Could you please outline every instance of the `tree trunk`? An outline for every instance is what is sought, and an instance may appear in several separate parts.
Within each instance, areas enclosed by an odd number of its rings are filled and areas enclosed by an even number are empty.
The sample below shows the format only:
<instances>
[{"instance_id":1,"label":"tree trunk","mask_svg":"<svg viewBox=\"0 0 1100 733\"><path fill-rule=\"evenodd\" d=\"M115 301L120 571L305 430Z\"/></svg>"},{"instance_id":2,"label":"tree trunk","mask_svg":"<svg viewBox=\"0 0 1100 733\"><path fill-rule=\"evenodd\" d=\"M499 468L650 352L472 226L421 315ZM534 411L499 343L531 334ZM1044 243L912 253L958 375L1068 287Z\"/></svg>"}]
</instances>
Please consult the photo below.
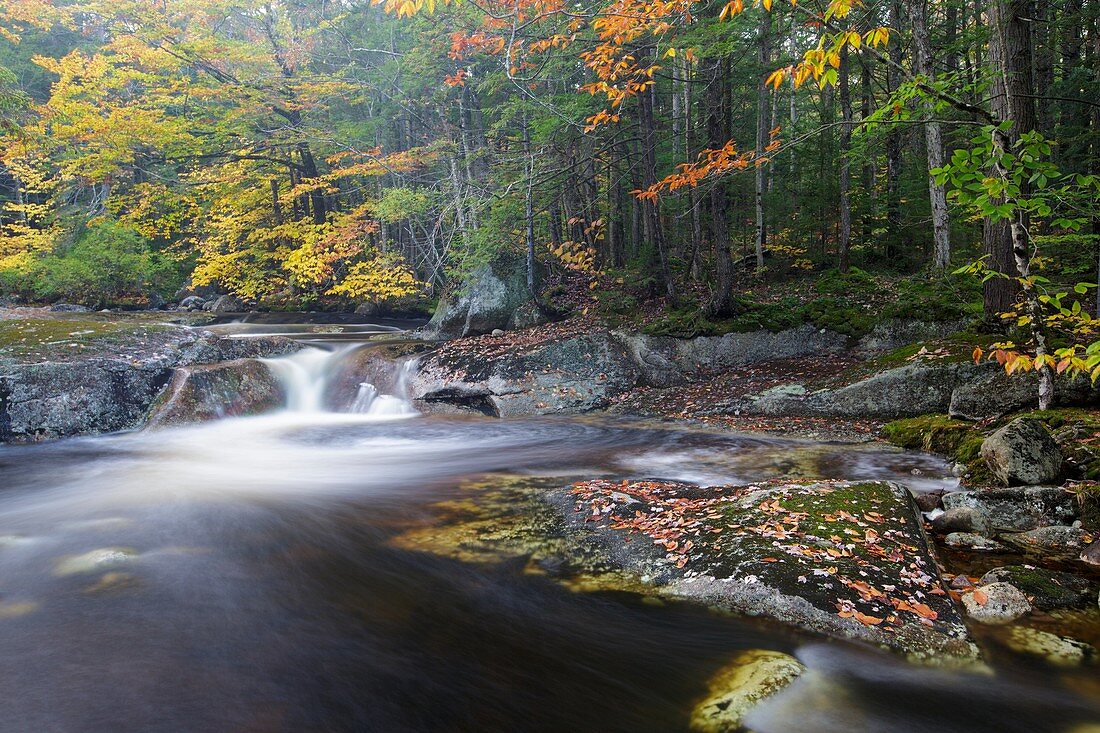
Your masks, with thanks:
<instances>
[{"instance_id":1,"label":"tree trunk","mask_svg":"<svg viewBox=\"0 0 1100 733\"><path fill-rule=\"evenodd\" d=\"M730 307L732 294L733 264L730 253L728 220L729 210L727 184L719 179L712 186L708 194L710 230L715 260L716 284L709 308L712 314L718 315L727 313ZM710 62L706 104L706 123L707 147L714 149L723 146L729 139L729 86L728 81L729 63L727 59L715 59Z\"/></svg>"},{"instance_id":2,"label":"tree trunk","mask_svg":"<svg viewBox=\"0 0 1100 733\"><path fill-rule=\"evenodd\" d=\"M900 238L902 225L900 199L900 181L902 173L902 129L900 125L892 124L886 138L886 209L887 229L885 253L888 261L893 261L898 253L897 245ZM887 86L889 94L893 95L900 86L900 73L898 69L903 62L903 49L899 38L895 36L890 41L889 56L891 63L887 70ZM900 29L902 21L902 7L901 0L893 0L890 5L890 25L896 29Z\"/></svg>"},{"instance_id":3,"label":"tree trunk","mask_svg":"<svg viewBox=\"0 0 1100 733\"><path fill-rule=\"evenodd\" d=\"M642 153L642 163L643 189L648 189L657 182L657 162L656 155L657 141L654 102L655 95L653 87L649 87L637 95ZM658 273L667 295L670 299L675 300L675 287L670 270L659 201L647 199L642 202L643 222L647 238L653 247L657 257Z\"/></svg>"},{"instance_id":4,"label":"tree trunk","mask_svg":"<svg viewBox=\"0 0 1100 733\"><path fill-rule=\"evenodd\" d=\"M1033 97L1031 32L1028 26L1028 0L1006 0L992 5L989 12L991 33L990 56L998 79L993 88L992 110L997 123L1012 122L1005 131L998 127L993 133L994 147L1002 154L1012 150L1022 134L1035 129L1036 121ZM1007 242L997 241L990 243L1001 250L1008 245L1021 289L1035 347L1036 362L1041 361L1048 353L1040 296L1030 278L1032 255L1026 212L1019 210L1007 222ZM1054 397L1053 370L1044 363L1038 370L1040 379L1038 392L1039 410L1048 409ZM997 161L993 173L1004 179L1008 179L1009 172ZM990 228L991 233L1003 236L1005 227ZM1026 185L1020 194L1027 196Z\"/></svg>"},{"instance_id":5,"label":"tree trunk","mask_svg":"<svg viewBox=\"0 0 1100 733\"><path fill-rule=\"evenodd\" d=\"M850 90L848 46L841 49L839 73L839 90L842 118L840 145L839 180L839 206L838 269L845 274L849 268L851 237L850 170L850 154L852 134L853 115Z\"/></svg>"},{"instance_id":6,"label":"tree trunk","mask_svg":"<svg viewBox=\"0 0 1100 733\"><path fill-rule=\"evenodd\" d=\"M764 269L764 252L767 236L764 199L766 186L765 170L763 160L769 140L770 106L769 90L764 74L770 61L770 48L771 14L766 12L761 14L761 23L759 33L758 57L761 73L758 81L757 96L755 190L755 256L757 273L762 273Z\"/></svg>"},{"instance_id":7,"label":"tree trunk","mask_svg":"<svg viewBox=\"0 0 1100 733\"><path fill-rule=\"evenodd\" d=\"M945 186L937 183L929 172L928 181L933 229L933 269L941 273L948 267L950 258L950 225ZM917 74L930 82L934 77L934 70L930 32L928 28L928 0L910 0L909 13L915 52ZM941 126L934 118L935 112L933 106L928 100L923 105L926 153L929 170L943 167L944 156Z\"/></svg>"},{"instance_id":8,"label":"tree trunk","mask_svg":"<svg viewBox=\"0 0 1100 733\"><path fill-rule=\"evenodd\" d=\"M1033 102L1030 97L1032 89L1030 47L1030 32L1025 21L1027 4L1026 0L998 0L990 5L986 22L991 31L989 49L990 63L996 72L990 90L991 111L996 121L1011 120L1013 124L1009 134L1008 147L1023 132L1035 129L1036 122ZM1017 269L1013 248L1010 222L986 220L984 224L984 250L987 257L986 266L1008 277L992 277L983 285L983 301L986 318L992 321L999 321L1001 313L1014 311L1021 285L1015 280Z\"/></svg>"}]
</instances>

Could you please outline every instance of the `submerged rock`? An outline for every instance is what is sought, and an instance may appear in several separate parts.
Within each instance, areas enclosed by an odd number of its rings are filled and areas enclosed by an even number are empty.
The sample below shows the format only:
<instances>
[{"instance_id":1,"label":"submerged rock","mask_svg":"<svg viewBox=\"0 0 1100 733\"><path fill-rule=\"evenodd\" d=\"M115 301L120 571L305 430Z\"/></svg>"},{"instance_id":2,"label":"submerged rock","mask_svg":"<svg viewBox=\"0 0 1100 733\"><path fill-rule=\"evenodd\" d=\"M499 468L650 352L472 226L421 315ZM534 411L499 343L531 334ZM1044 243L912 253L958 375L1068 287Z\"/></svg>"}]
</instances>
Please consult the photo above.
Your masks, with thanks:
<instances>
[{"instance_id":1,"label":"submerged rock","mask_svg":"<svg viewBox=\"0 0 1100 733\"><path fill-rule=\"evenodd\" d=\"M1006 582L995 582L979 586L962 597L962 602L969 616L977 622L990 625L1001 625L1009 623L1030 613L1032 609L1027 597L1016 587Z\"/></svg>"},{"instance_id":2,"label":"submerged rock","mask_svg":"<svg viewBox=\"0 0 1100 733\"><path fill-rule=\"evenodd\" d=\"M1016 626L1009 630L1004 640L1006 646L1016 652L1038 657L1055 666L1066 667L1078 666L1096 657L1097 650L1089 644L1067 637L1028 627Z\"/></svg>"},{"instance_id":3,"label":"submerged rock","mask_svg":"<svg viewBox=\"0 0 1100 733\"><path fill-rule=\"evenodd\" d=\"M979 534L966 532L953 532L946 535L943 542L948 546L986 552L1001 552L1007 549L1004 545L994 540Z\"/></svg>"},{"instance_id":4,"label":"submerged rock","mask_svg":"<svg viewBox=\"0 0 1100 733\"><path fill-rule=\"evenodd\" d=\"M805 667L794 658L780 652L764 650L752 650L741 653L707 682L709 690L707 697L698 703L692 711L691 729L700 733L733 733L741 729L744 717L757 704L789 685L805 671Z\"/></svg>"},{"instance_id":5,"label":"submerged rock","mask_svg":"<svg viewBox=\"0 0 1100 733\"><path fill-rule=\"evenodd\" d=\"M1061 450L1041 421L1031 418L1017 418L988 437L981 445L981 455L992 473L1005 485L1035 485L1054 482L1061 476L1063 458Z\"/></svg>"}]
</instances>

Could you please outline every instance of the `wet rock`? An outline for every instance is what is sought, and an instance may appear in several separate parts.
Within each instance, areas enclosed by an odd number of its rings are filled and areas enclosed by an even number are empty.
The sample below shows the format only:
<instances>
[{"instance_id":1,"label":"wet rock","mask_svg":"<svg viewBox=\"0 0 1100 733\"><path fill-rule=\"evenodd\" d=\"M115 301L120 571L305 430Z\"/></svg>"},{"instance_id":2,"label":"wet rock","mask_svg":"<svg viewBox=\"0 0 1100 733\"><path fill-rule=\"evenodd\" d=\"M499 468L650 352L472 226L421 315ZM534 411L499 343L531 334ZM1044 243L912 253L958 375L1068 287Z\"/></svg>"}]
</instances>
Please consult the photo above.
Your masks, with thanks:
<instances>
[{"instance_id":1,"label":"wet rock","mask_svg":"<svg viewBox=\"0 0 1100 733\"><path fill-rule=\"evenodd\" d=\"M85 313L90 311L90 308L79 304L65 303L62 302L53 304L50 308L50 312L61 313Z\"/></svg>"},{"instance_id":2,"label":"wet rock","mask_svg":"<svg viewBox=\"0 0 1100 733\"><path fill-rule=\"evenodd\" d=\"M721 612L763 617L830 637L859 640L902 653L914 661L938 665L966 665L976 660L977 652L957 607L941 586L935 564L907 488L883 482L768 483L738 487L701 487L683 483L587 481L563 489L519 492L479 491L464 503L447 502L447 516L458 518L404 534L394 542L404 549L417 549L475 562L525 557L529 571L553 576L568 587L584 591L613 590L700 604Z\"/></svg>"},{"instance_id":3,"label":"wet rock","mask_svg":"<svg viewBox=\"0 0 1100 733\"><path fill-rule=\"evenodd\" d=\"M1100 565L1100 539L1091 544L1080 554L1080 559L1084 562L1091 565Z\"/></svg>"},{"instance_id":4,"label":"wet rock","mask_svg":"<svg viewBox=\"0 0 1100 733\"><path fill-rule=\"evenodd\" d=\"M1019 551L1051 560L1073 560L1078 558L1080 554L1093 540L1092 534L1080 527L1062 526L1048 526L1021 533L1003 534L999 538L1002 542Z\"/></svg>"},{"instance_id":5,"label":"wet rock","mask_svg":"<svg viewBox=\"0 0 1100 733\"><path fill-rule=\"evenodd\" d=\"M1004 639L1004 644L1014 651L1041 658L1051 665L1062 667L1071 667L1078 666L1097 656L1097 650L1089 644L1067 637L1028 627L1017 626L1010 629Z\"/></svg>"},{"instance_id":6,"label":"wet rock","mask_svg":"<svg viewBox=\"0 0 1100 733\"><path fill-rule=\"evenodd\" d=\"M701 733L732 733L741 730L744 717L754 706L789 685L805 671L805 667L795 659L780 652L761 650L752 650L740 653L730 664L723 668L708 682L708 696L696 705L691 716L691 730Z\"/></svg>"},{"instance_id":7,"label":"wet rock","mask_svg":"<svg viewBox=\"0 0 1100 733\"><path fill-rule=\"evenodd\" d=\"M285 405L286 395L278 379L264 363L253 359L242 359L217 364L185 367L176 370L168 387L152 407L148 427L157 427L206 421L224 418L260 414Z\"/></svg>"},{"instance_id":8,"label":"wet rock","mask_svg":"<svg viewBox=\"0 0 1100 733\"><path fill-rule=\"evenodd\" d=\"M201 297L196 295L191 295L182 299L179 304L179 308L182 309L192 311L202 310L207 301Z\"/></svg>"},{"instance_id":9,"label":"wet rock","mask_svg":"<svg viewBox=\"0 0 1100 733\"><path fill-rule=\"evenodd\" d=\"M945 492L944 490L937 490L929 492L914 492L914 500L917 506L921 511L926 513L943 507L942 498Z\"/></svg>"},{"instance_id":10,"label":"wet rock","mask_svg":"<svg viewBox=\"0 0 1100 733\"><path fill-rule=\"evenodd\" d=\"M991 472L1005 485L1035 485L1053 482L1060 477L1063 458L1061 450L1041 421L1031 418L1018 418L988 437L982 444L981 455Z\"/></svg>"},{"instance_id":11,"label":"wet rock","mask_svg":"<svg viewBox=\"0 0 1100 733\"><path fill-rule=\"evenodd\" d=\"M410 397L426 411L432 412L438 404L463 407L487 414L504 417L565 412L570 413L582 412L606 406L611 398L635 387L639 375L628 356L606 331L595 331L588 334L511 350L507 353L488 357L469 351L452 354L436 352L421 357L417 370L408 380Z\"/></svg>"},{"instance_id":12,"label":"wet rock","mask_svg":"<svg viewBox=\"0 0 1100 733\"><path fill-rule=\"evenodd\" d=\"M90 551L81 555L69 556L59 561L55 567L54 574L58 576L65 576L89 573L111 569L125 565L137 557L137 552L131 548L109 547Z\"/></svg>"},{"instance_id":13,"label":"wet rock","mask_svg":"<svg viewBox=\"0 0 1100 733\"><path fill-rule=\"evenodd\" d=\"M1010 565L992 569L979 580L982 585L998 582L1007 582L1016 587L1029 597L1033 606L1042 610L1049 610L1063 608L1086 608L1090 606L1096 591L1096 585L1083 577L1064 572L1041 568L1030 565Z\"/></svg>"},{"instance_id":14,"label":"wet rock","mask_svg":"<svg viewBox=\"0 0 1100 733\"><path fill-rule=\"evenodd\" d=\"M241 313L247 310L245 304L237 297L230 295L223 295L214 300L209 306L210 311L216 313Z\"/></svg>"},{"instance_id":15,"label":"wet rock","mask_svg":"<svg viewBox=\"0 0 1100 733\"><path fill-rule=\"evenodd\" d=\"M953 507L935 515L930 522L934 531L940 534L959 533L970 533L974 526L974 511L968 507Z\"/></svg>"},{"instance_id":16,"label":"wet rock","mask_svg":"<svg viewBox=\"0 0 1100 733\"><path fill-rule=\"evenodd\" d=\"M437 337L454 337L487 334L493 330L506 328L517 309L530 298L523 264L519 262L501 261L480 268L471 275L464 288L447 294L443 297L430 322L425 326L424 333Z\"/></svg>"},{"instance_id":17,"label":"wet rock","mask_svg":"<svg viewBox=\"0 0 1100 733\"><path fill-rule=\"evenodd\" d=\"M979 534L964 532L952 532L944 537L944 543L948 546L986 552L1001 552L1007 549L1005 546L995 540L991 539Z\"/></svg>"},{"instance_id":18,"label":"wet rock","mask_svg":"<svg viewBox=\"0 0 1100 733\"><path fill-rule=\"evenodd\" d=\"M174 369L191 365L289 353L301 347L290 340L281 338L225 339L204 330L160 326L156 328L137 328L105 337L102 344L86 351L58 354L54 360L31 363L5 362L0 352L0 442L30 441L75 435L101 433L135 428L143 424L154 401L171 380Z\"/></svg>"},{"instance_id":19,"label":"wet rock","mask_svg":"<svg viewBox=\"0 0 1100 733\"><path fill-rule=\"evenodd\" d=\"M972 519L974 531L988 535L1004 532L1019 532L1050 525L1071 523L1077 515L1077 505L1073 494L1057 487L1043 487L1029 486L954 492L944 494L943 503L946 511L968 510Z\"/></svg>"},{"instance_id":20,"label":"wet rock","mask_svg":"<svg viewBox=\"0 0 1100 733\"><path fill-rule=\"evenodd\" d=\"M1030 613L1032 609L1025 595L1013 585L1005 582L996 582L991 584L981 585L973 591L962 596L962 601L968 615L977 622L990 625L1001 625L1009 623Z\"/></svg>"}]
</instances>

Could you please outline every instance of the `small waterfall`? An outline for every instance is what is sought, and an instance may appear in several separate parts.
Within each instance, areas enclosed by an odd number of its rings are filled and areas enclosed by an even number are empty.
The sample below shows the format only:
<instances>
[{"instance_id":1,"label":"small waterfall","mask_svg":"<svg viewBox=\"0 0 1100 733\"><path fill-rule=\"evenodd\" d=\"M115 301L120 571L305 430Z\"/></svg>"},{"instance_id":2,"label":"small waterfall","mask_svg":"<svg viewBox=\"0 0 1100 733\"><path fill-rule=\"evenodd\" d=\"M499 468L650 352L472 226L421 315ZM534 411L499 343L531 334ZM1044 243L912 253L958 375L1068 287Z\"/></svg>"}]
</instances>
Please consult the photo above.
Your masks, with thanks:
<instances>
[{"instance_id":1,"label":"small waterfall","mask_svg":"<svg viewBox=\"0 0 1100 733\"><path fill-rule=\"evenodd\" d=\"M310 346L288 356L264 360L282 384L287 394L287 411L308 413L345 412L382 417L410 416L418 414L406 396L406 385L408 377L415 368L415 361L411 360L394 366L392 394L384 394L370 381L361 381L354 399L343 409L332 409L332 402L340 399L332 394L334 385L348 366L348 357L362 348L362 344L349 344L330 350Z\"/></svg>"},{"instance_id":2,"label":"small waterfall","mask_svg":"<svg viewBox=\"0 0 1100 733\"><path fill-rule=\"evenodd\" d=\"M360 383L358 392L350 408L350 412L378 416L396 416L417 414L406 396L406 386L408 377L415 368L415 360L409 360L401 364L397 371L393 387L394 394L380 394L377 388L369 382Z\"/></svg>"}]
</instances>

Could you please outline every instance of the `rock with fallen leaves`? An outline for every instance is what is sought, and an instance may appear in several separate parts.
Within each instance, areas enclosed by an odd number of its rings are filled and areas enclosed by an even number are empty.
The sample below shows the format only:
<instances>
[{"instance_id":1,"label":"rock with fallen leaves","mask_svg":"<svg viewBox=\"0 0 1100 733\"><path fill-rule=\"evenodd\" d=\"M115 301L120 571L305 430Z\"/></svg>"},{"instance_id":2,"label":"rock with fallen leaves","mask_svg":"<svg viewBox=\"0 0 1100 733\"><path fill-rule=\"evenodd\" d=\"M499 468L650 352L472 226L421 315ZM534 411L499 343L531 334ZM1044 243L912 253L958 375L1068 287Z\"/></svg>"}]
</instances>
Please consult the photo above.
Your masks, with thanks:
<instances>
[{"instance_id":1,"label":"rock with fallen leaves","mask_svg":"<svg viewBox=\"0 0 1100 733\"><path fill-rule=\"evenodd\" d=\"M478 563L524 562L527 572L550 576L575 591L617 591L697 603L717 611L771 619L811 633L871 643L927 664L967 666L979 656L957 606L941 583L934 556L908 489L890 482L778 481L742 486L703 487L679 482L590 480L555 488L531 478L497 476L474 488L467 499L441 503L437 518L394 539L396 546Z\"/></svg>"},{"instance_id":2,"label":"rock with fallen leaves","mask_svg":"<svg viewBox=\"0 0 1100 733\"><path fill-rule=\"evenodd\" d=\"M975 622L991 625L1004 625L1031 613L1032 607L1026 596L1016 587L1006 582L995 582L976 587L962 596L962 602L968 614Z\"/></svg>"},{"instance_id":3,"label":"rock with fallen leaves","mask_svg":"<svg viewBox=\"0 0 1100 733\"><path fill-rule=\"evenodd\" d=\"M908 490L888 482L775 482L739 487L702 487L674 482L597 480L577 483L572 487L572 524L619 564L649 581L661 595L697 601L728 612L767 617L818 633L867 641L905 654L914 659L937 663L974 659L976 652L958 610L941 585L932 553Z\"/></svg>"},{"instance_id":4,"label":"rock with fallen leaves","mask_svg":"<svg viewBox=\"0 0 1100 733\"><path fill-rule=\"evenodd\" d=\"M738 654L731 662L712 677L708 684L708 695L694 707L691 718L691 730L701 733L730 733L741 730L744 717L754 706L787 686L806 670L804 666L793 658L780 652L765 650L750 650Z\"/></svg>"}]
</instances>

